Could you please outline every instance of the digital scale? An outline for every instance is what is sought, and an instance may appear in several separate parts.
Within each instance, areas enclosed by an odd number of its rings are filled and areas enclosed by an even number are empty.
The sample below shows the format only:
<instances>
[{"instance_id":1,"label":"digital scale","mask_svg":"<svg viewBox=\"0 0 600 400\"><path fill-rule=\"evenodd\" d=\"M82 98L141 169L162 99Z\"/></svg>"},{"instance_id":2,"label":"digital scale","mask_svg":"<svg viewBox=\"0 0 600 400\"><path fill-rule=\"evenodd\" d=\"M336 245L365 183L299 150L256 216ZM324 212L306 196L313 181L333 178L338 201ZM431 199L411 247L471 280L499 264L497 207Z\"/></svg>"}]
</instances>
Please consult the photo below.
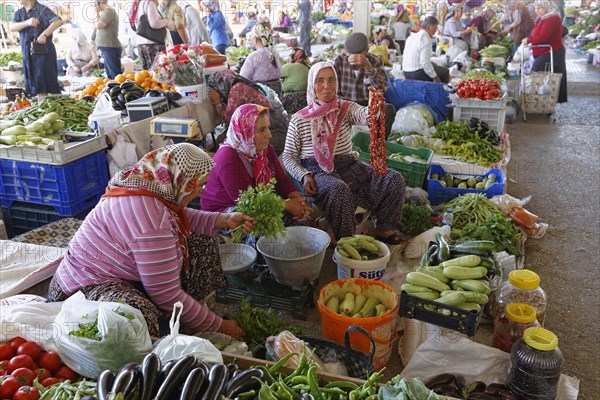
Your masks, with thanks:
<instances>
[{"instance_id":1,"label":"digital scale","mask_svg":"<svg viewBox=\"0 0 600 400\"><path fill-rule=\"evenodd\" d=\"M151 122L151 135L174 137L189 139L193 138L196 140L202 140L202 134L197 119L191 118L160 117L155 117Z\"/></svg>"}]
</instances>

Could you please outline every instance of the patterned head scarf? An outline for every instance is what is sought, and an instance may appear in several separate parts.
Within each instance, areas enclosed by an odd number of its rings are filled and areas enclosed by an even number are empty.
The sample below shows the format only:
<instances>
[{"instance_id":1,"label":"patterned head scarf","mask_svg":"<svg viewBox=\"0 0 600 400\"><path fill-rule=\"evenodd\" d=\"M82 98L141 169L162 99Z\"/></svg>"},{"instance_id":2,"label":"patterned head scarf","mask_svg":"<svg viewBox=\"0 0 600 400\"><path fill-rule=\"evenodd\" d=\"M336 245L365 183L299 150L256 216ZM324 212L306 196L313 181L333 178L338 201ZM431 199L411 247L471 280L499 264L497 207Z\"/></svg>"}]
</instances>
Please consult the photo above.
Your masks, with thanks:
<instances>
[{"instance_id":1,"label":"patterned head scarf","mask_svg":"<svg viewBox=\"0 0 600 400\"><path fill-rule=\"evenodd\" d=\"M196 183L207 177L215 164L211 157L198 147L188 143L181 143L157 149L148 153L132 167L116 174L109 183L109 188L126 188L132 190L142 189L157 195L167 202L178 205L182 199L193 191Z\"/></svg>"},{"instance_id":2,"label":"patterned head scarf","mask_svg":"<svg viewBox=\"0 0 600 400\"><path fill-rule=\"evenodd\" d=\"M482 14L483 22L483 31L488 33L491 29L491 22L496 15L496 13L493 9L489 8L486 8Z\"/></svg>"},{"instance_id":3,"label":"patterned head scarf","mask_svg":"<svg viewBox=\"0 0 600 400\"><path fill-rule=\"evenodd\" d=\"M272 48L273 43L272 34L272 29L263 23L258 23L253 27L253 32L257 38L263 45L268 51L269 61L273 63L275 62L275 56L274 51Z\"/></svg>"},{"instance_id":4,"label":"patterned head scarf","mask_svg":"<svg viewBox=\"0 0 600 400\"><path fill-rule=\"evenodd\" d=\"M315 64L310 68L308 76L307 95L307 100L308 106L298 112L299 117L311 120L311 131L315 158L321 168L327 172L331 173L334 169L333 151L338 134L339 128L345 117L349 107L353 103L343 100L338 100L337 95L330 102L324 103L316 99L315 84L318 75L321 70L329 68L332 70L337 80L337 75L332 63L328 62L320 62Z\"/></svg>"},{"instance_id":5,"label":"patterned head scarf","mask_svg":"<svg viewBox=\"0 0 600 400\"><path fill-rule=\"evenodd\" d=\"M253 177L256 184L269 182L271 176L271 172L266 161L267 149L257 154L255 140L255 133L256 123L259 116L264 113L268 113L268 108L255 104L246 104L237 108L231 119L224 145L231 147L248 160L252 164L253 172Z\"/></svg>"},{"instance_id":6,"label":"patterned head scarf","mask_svg":"<svg viewBox=\"0 0 600 400\"><path fill-rule=\"evenodd\" d=\"M263 92L260 86L256 83L228 69L226 70L214 72L210 77L208 82L208 86L216 91L221 95L223 102L227 103L229 94L234 85L238 83L243 83L257 90L261 93Z\"/></svg>"},{"instance_id":7,"label":"patterned head scarf","mask_svg":"<svg viewBox=\"0 0 600 400\"><path fill-rule=\"evenodd\" d=\"M310 68L310 62L309 58L306 53L302 48L296 48L298 47L291 49L290 56L290 61L293 63L300 63L305 65Z\"/></svg>"}]
</instances>

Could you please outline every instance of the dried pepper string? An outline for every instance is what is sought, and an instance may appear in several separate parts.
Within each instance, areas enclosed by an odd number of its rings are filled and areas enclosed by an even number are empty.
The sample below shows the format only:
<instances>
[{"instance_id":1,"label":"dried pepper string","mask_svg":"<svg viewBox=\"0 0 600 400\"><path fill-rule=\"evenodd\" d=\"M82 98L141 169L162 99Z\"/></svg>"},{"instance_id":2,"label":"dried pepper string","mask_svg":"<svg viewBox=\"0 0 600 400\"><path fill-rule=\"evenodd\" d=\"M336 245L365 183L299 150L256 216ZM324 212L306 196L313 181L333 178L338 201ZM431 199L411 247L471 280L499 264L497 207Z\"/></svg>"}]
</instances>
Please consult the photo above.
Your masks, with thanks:
<instances>
[{"instance_id":1,"label":"dried pepper string","mask_svg":"<svg viewBox=\"0 0 600 400\"><path fill-rule=\"evenodd\" d=\"M372 94L369 104L369 116L370 142L369 146L370 150L370 162L373 167L376 174L383 176L385 176L387 172L386 158L385 127L385 115L383 91L379 90L375 90Z\"/></svg>"}]
</instances>

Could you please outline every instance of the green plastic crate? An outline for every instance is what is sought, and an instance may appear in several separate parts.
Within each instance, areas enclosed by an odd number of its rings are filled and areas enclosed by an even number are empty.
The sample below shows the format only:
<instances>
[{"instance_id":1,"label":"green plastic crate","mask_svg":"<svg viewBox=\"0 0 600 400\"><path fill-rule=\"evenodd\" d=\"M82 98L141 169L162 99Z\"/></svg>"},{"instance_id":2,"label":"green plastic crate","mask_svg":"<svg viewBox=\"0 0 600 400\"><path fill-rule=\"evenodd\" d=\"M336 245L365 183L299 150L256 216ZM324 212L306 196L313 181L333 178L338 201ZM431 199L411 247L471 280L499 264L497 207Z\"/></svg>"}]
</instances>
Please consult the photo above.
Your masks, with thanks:
<instances>
[{"instance_id":1,"label":"green plastic crate","mask_svg":"<svg viewBox=\"0 0 600 400\"><path fill-rule=\"evenodd\" d=\"M408 155L417 156L428 161L426 164L414 163L406 163L388 159L386 163L388 167L400 172L403 176L408 187L422 187L424 183L427 173L433 157L433 150L426 148L415 148L401 145L386 141L386 150L387 154L400 153L403 155ZM358 152L360 159L370 162L370 154L369 145L370 135L365 132L357 132L352 140L354 150Z\"/></svg>"}]
</instances>

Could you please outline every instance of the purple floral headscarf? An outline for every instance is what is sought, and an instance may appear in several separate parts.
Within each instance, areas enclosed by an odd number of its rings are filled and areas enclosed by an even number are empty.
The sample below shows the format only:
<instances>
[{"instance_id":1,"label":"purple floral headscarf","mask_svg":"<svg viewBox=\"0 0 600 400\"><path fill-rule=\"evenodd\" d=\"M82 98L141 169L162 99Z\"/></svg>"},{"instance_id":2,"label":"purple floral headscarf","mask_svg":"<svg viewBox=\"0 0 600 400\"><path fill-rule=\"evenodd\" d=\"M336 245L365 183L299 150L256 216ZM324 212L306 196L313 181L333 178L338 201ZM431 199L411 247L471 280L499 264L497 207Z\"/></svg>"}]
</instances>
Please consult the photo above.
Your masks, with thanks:
<instances>
[{"instance_id":1,"label":"purple floral headscarf","mask_svg":"<svg viewBox=\"0 0 600 400\"><path fill-rule=\"evenodd\" d=\"M208 176L215 164L211 157L198 147L188 143L180 143L151 151L147 154L131 168L119 172L109 181L109 188L143 189L159 196L170 203L177 204L186 196L192 192L197 182Z\"/></svg>"},{"instance_id":2,"label":"purple floral headscarf","mask_svg":"<svg viewBox=\"0 0 600 400\"><path fill-rule=\"evenodd\" d=\"M257 120L262 113L268 112L268 108L255 104L244 104L236 109L231 119L226 138L223 144L231 147L251 162L253 169L255 184L268 182L270 178L270 171L266 162L267 149L257 154L254 134Z\"/></svg>"}]
</instances>

